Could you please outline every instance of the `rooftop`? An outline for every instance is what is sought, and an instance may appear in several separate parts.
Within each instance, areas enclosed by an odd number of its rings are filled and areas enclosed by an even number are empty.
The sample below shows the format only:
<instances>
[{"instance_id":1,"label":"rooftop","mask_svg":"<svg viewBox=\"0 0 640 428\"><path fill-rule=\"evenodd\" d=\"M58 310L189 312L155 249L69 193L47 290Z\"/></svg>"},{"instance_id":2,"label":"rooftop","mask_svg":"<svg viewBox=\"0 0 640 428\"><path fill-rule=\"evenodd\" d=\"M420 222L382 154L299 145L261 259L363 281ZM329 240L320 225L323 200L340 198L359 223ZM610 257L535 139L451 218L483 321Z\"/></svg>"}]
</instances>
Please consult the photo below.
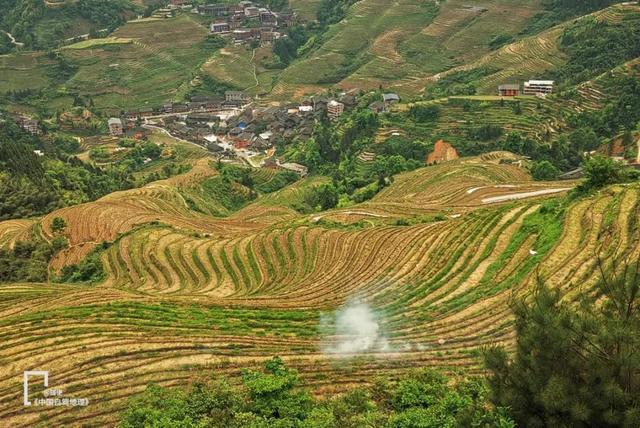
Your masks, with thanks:
<instances>
[{"instance_id":1,"label":"rooftop","mask_svg":"<svg viewBox=\"0 0 640 428\"><path fill-rule=\"evenodd\" d=\"M525 81L525 85L553 85L555 81L551 80L530 80L526 82Z\"/></svg>"}]
</instances>

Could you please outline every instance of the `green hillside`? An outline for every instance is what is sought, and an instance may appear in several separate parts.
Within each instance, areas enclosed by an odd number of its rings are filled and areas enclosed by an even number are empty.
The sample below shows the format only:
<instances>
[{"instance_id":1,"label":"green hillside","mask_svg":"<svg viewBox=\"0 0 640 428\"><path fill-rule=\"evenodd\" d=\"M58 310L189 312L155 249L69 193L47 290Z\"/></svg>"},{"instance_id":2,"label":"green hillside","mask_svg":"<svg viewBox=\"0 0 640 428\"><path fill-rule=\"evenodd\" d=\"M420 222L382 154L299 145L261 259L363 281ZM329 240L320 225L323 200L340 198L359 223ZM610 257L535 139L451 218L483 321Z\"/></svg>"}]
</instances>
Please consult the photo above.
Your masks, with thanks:
<instances>
[{"instance_id":1,"label":"green hillside","mask_svg":"<svg viewBox=\"0 0 640 428\"><path fill-rule=\"evenodd\" d=\"M114 0L107 2L96 0L1 0L0 9L4 12L0 18L0 29L11 33L19 43L23 43L27 49L43 49L55 47L66 39L103 30L112 30L123 24L126 20L144 12L147 4L160 3L154 0L137 2L126 0Z\"/></svg>"}]
</instances>

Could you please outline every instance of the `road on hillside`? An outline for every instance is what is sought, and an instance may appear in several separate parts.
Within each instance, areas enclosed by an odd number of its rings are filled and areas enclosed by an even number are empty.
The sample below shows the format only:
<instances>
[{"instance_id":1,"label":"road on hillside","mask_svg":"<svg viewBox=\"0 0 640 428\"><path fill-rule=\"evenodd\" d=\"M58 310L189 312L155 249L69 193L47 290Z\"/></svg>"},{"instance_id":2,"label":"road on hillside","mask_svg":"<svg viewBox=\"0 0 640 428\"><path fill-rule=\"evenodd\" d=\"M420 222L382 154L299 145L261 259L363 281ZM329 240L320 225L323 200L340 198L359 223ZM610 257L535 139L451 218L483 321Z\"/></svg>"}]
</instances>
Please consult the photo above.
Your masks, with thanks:
<instances>
[{"instance_id":1,"label":"road on hillside","mask_svg":"<svg viewBox=\"0 0 640 428\"><path fill-rule=\"evenodd\" d=\"M12 44L18 47L23 47L24 45L24 43L16 41L16 40L12 34L3 30L0 30L0 32L1 32L7 35L10 39Z\"/></svg>"}]
</instances>

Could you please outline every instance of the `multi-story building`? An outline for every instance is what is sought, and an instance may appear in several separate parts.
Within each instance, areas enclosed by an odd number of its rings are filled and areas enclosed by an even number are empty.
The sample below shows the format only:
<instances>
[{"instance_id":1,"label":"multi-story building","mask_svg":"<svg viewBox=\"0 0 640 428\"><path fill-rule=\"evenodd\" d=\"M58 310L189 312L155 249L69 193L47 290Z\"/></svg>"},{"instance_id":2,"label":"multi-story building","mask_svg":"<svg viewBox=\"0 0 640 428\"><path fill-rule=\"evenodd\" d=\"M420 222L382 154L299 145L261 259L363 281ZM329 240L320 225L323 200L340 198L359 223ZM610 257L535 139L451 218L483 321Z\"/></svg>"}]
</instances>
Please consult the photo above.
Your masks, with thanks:
<instances>
[{"instance_id":1,"label":"multi-story building","mask_svg":"<svg viewBox=\"0 0 640 428\"><path fill-rule=\"evenodd\" d=\"M118 136L123 134L124 130L123 129L123 125L121 119L117 118L110 118L108 121L108 126L110 135L114 136Z\"/></svg>"},{"instance_id":2,"label":"multi-story building","mask_svg":"<svg viewBox=\"0 0 640 428\"><path fill-rule=\"evenodd\" d=\"M331 100L327 105L327 112L328 116L331 120L335 120L341 116L343 114L344 110L344 104L334 100Z\"/></svg>"},{"instance_id":3,"label":"multi-story building","mask_svg":"<svg viewBox=\"0 0 640 428\"><path fill-rule=\"evenodd\" d=\"M225 94L225 101L228 103L241 104L250 101L250 97L245 93L241 91L226 91Z\"/></svg>"},{"instance_id":4,"label":"multi-story building","mask_svg":"<svg viewBox=\"0 0 640 428\"><path fill-rule=\"evenodd\" d=\"M26 131L34 135L36 135L40 133L39 125L38 121L29 117L21 117L18 121L20 126Z\"/></svg>"},{"instance_id":5,"label":"multi-story building","mask_svg":"<svg viewBox=\"0 0 640 428\"><path fill-rule=\"evenodd\" d=\"M518 84L503 84L498 86L498 92L499 96L516 96L520 95L520 85Z\"/></svg>"},{"instance_id":6,"label":"multi-story building","mask_svg":"<svg viewBox=\"0 0 640 428\"><path fill-rule=\"evenodd\" d=\"M554 81L548 80L530 80L524 83L524 95L546 95L552 93L554 85Z\"/></svg>"}]
</instances>

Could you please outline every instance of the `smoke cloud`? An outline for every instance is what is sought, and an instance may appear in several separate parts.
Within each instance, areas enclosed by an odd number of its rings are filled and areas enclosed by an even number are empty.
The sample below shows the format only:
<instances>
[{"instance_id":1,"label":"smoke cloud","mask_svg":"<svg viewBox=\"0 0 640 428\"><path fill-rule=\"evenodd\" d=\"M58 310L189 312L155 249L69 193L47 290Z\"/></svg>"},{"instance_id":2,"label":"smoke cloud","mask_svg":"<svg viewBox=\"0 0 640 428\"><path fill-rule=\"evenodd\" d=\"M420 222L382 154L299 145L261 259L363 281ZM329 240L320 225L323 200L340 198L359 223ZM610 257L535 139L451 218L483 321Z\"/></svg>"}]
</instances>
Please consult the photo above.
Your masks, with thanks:
<instances>
[{"instance_id":1,"label":"smoke cloud","mask_svg":"<svg viewBox=\"0 0 640 428\"><path fill-rule=\"evenodd\" d=\"M381 329L380 317L376 314L368 304L357 300L353 300L348 302L331 315L325 315L321 317L321 328L326 334L322 350L327 354L339 355L364 353L385 352L390 351L390 346Z\"/></svg>"},{"instance_id":2,"label":"smoke cloud","mask_svg":"<svg viewBox=\"0 0 640 428\"><path fill-rule=\"evenodd\" d=\"M320 330L323 337L321 349L324 354L338 358L354 356L361 354L371 354L382 355L399 354L405 352L419 352L426 351L432 347L428 344L411 342L395 337L392 344L386 337L383 327L386 324L383 315L373 309L370 305L359 299L351 299L333 313L322 314L320 318Z\"/></svg>"}]
</instances>

